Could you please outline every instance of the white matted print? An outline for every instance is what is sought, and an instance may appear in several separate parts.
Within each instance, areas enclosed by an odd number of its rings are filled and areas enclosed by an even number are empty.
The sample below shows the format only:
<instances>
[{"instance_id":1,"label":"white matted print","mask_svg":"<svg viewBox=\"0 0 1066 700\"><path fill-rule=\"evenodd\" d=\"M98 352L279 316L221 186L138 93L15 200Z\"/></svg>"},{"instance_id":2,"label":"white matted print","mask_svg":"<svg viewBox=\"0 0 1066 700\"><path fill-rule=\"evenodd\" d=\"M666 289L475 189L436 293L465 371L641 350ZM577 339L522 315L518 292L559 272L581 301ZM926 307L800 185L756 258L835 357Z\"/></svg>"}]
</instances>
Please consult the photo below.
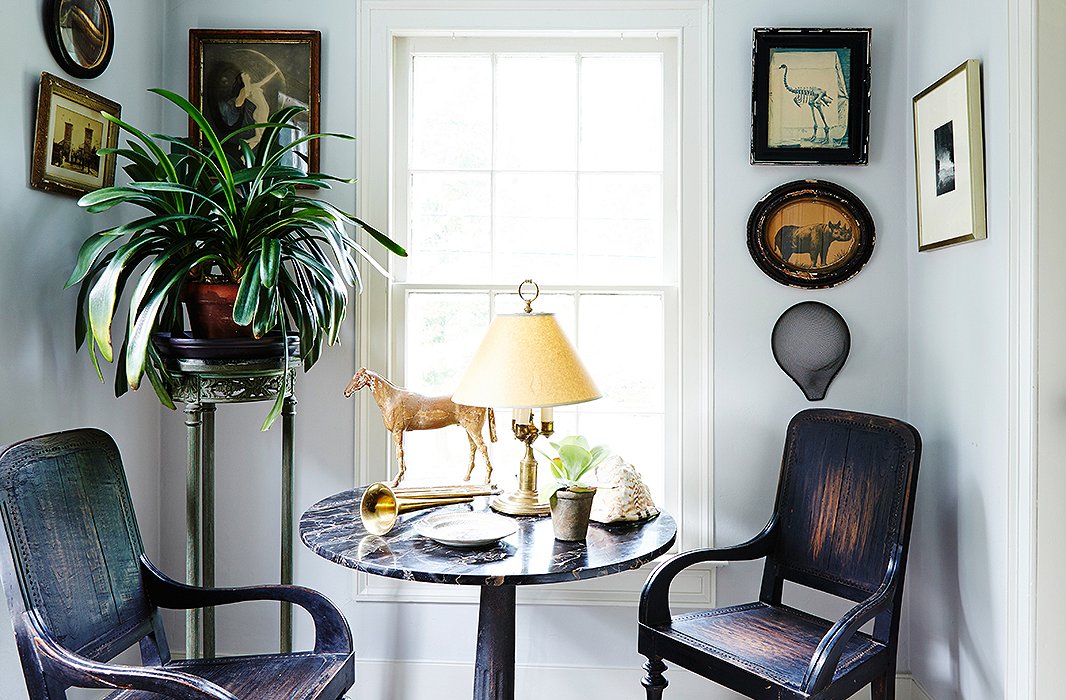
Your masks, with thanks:
<instances>
[{"instance_id":1,"label":"white matted print","mask_svg":"<svg viewBox=\"0 0 1066 700\"><path fill-rule=\"evenodd\" d=\"M971 58L915 97L913 102L919 250L923 251L986 237L980 62Z\"/></svg>"}]
</instances>

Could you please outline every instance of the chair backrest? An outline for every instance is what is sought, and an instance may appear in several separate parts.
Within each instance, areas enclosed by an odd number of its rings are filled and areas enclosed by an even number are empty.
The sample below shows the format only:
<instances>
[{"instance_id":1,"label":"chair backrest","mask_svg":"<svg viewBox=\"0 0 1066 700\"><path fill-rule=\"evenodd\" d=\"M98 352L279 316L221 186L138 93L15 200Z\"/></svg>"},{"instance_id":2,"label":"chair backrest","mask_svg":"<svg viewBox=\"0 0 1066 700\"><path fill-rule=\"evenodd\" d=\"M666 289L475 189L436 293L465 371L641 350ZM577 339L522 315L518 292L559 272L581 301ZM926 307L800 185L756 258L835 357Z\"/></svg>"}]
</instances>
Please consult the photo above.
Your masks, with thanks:
<instances>
[{"instance_id":1,"label":"chair backrest","mask_svg":"<svg viewBox=\"0 0 1066 700\"><path fill-rule=\"evenodd\" d=\"M901 421L880 416L829 409L812 409L797 414L788 426L775 510L779 525L775 551L768 557L762 596L767 602L780 602L781 580L788 580L855 601L865 599L879 587L894 562L901 583L905 565L921 449L920 436L912 426Z\"/></svg>"},{"instance_id":2,"label":"chair backrest","mask_svg":"<svg viewBox=\"0 0 1066 700\"><path fill-rule=\"evenodd\" d=\"M81 429L37 437L7 446L0 453L0 510L10 551L4 553L3 581L17 636L24 633L19 624L27 611L37 611L49 633L66 649L103 662L145 637L154 633L159 617L145 595L140 572L140 558L143 548L117 446L106 433L92 429ZM24 657L31 651L21 638L19 648Z\"/></svg>"}]
</instances>

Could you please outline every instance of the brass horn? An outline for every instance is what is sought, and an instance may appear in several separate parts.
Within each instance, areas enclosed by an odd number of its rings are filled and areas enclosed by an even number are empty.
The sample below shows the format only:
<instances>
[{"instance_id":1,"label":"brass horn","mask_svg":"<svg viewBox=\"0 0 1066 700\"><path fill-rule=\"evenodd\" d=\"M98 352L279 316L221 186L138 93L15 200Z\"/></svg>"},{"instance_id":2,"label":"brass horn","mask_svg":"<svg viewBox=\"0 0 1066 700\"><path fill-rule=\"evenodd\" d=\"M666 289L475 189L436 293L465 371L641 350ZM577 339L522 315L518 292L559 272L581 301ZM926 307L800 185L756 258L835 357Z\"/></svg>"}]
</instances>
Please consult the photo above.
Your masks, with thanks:
<instances>
[{"instance_id":1,"label":"brass horn","mask_svg":"<svg viewBox=\"0 0 1066 700\"><path fill-rule=\"evenodd\" d=\"M492 495L500 491L490 485L466 485L393 488L381 481L368 486L362 497L360 505L360 515L362 523L367 532L376 535L384 535L392 529L402 513L438 506L472 502L474 496Z\"/></svg>"}]
</instances>

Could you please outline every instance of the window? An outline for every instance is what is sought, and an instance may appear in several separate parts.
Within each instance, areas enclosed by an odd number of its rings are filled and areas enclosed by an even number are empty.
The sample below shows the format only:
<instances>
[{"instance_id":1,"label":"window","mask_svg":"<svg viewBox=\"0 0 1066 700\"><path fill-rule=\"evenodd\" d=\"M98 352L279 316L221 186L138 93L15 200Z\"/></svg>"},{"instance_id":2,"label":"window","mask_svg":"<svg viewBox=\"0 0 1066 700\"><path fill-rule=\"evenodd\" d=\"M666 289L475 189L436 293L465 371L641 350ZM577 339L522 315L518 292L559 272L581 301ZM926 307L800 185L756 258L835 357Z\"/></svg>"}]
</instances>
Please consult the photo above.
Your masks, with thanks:
<instances>
[{"instance_id":1,"label":"window","mask_svg":"<svg viewBox=\"0 0 1066 700\"><path fill-rule=\"evenodd\" d=\"M397 268L393 291L395 322L393 365L407 388L427 394L447 394L455 387L494 314L521 310L515 291L519 282L531 276L543 289L534 309L555 312L605 396L601 401L556 410L557 437L578 433L609 446L640 469L658 501L665 502L667 463L676 463L676 450L667 448L666 425L678 423L668 374L676 364L677 255L677 212L676 82L666 77L677 70L674 39L554 39L550 40L418 38L399 41L395 71L393 233L404 239L411 257ZM468 455L467 441L461 431L429 431L404 437L409 478L442 478L441 469L459 475ZM497 484L512 486L521 448L509 433L509 412L496 418L500 440L492 449ZM542 488L551 484L550 471L541 469Z\"/></svg>"},{"instance_id":2,"label":"window","mask_svg":"<svg viewBox=\"0 0 1066 700\"><path fill-rule=\"evenodd\" d=\"M368 274L359 302L358 361L426 394L452 391L494 314L520 311L515 288L529 276L542 286L535 310L555 312L605 395L604 400L556 410L556 438L576 432L610 445L642 471L658 502L678 520L680 549L711 544L711 307L709 45L708 5L702 0L678 0L666 8L656 0L629 0L623 5L572 0L546 12L542 5L510 0L489 4L468 0L362 1L359 20L358 213L404 242L412 254L408 260L391 260L392 282ZM468 454L462 430L408 432L405 448L410 478L461 478ZM582 584L522 592L521 599L588 604L631 604L647 573L637 571ZM369 399L361 396L356 428L356 483L385 479L393 448ZM372 599L463 600L461 593L357 576L357 594ZM510 410L496 416L498 439L493 448L494 481L506 486L517 470L520 446L510 433ZM688 571L679 579L678 602L706 606L714 596L710 572Z\"/></svg>"}]
</instances>

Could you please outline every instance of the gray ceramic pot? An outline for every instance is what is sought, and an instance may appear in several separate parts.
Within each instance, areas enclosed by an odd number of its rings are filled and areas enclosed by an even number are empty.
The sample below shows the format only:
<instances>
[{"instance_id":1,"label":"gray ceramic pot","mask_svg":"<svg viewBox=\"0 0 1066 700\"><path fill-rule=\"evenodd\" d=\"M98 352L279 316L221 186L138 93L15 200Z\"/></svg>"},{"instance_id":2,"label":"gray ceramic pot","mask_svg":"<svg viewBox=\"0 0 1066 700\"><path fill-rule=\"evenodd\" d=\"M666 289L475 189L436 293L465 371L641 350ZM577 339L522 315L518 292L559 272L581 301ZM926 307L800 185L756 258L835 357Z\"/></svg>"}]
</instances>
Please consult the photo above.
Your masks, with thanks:
<instances>
[{"instance_id":1,"label":"gray ceramic pot","mask_svg":"<svg viewBox=\"0 0 1066 700\"><path fill-rule=\"evenodd\" d=\"M552 503L551 514L555 538L559 540L570 541L580 541L586 538L593 499L595 495L595 489L584 491L573 491L565 489L561 489L556 492Z\"/></svg>"}]
</instances>

